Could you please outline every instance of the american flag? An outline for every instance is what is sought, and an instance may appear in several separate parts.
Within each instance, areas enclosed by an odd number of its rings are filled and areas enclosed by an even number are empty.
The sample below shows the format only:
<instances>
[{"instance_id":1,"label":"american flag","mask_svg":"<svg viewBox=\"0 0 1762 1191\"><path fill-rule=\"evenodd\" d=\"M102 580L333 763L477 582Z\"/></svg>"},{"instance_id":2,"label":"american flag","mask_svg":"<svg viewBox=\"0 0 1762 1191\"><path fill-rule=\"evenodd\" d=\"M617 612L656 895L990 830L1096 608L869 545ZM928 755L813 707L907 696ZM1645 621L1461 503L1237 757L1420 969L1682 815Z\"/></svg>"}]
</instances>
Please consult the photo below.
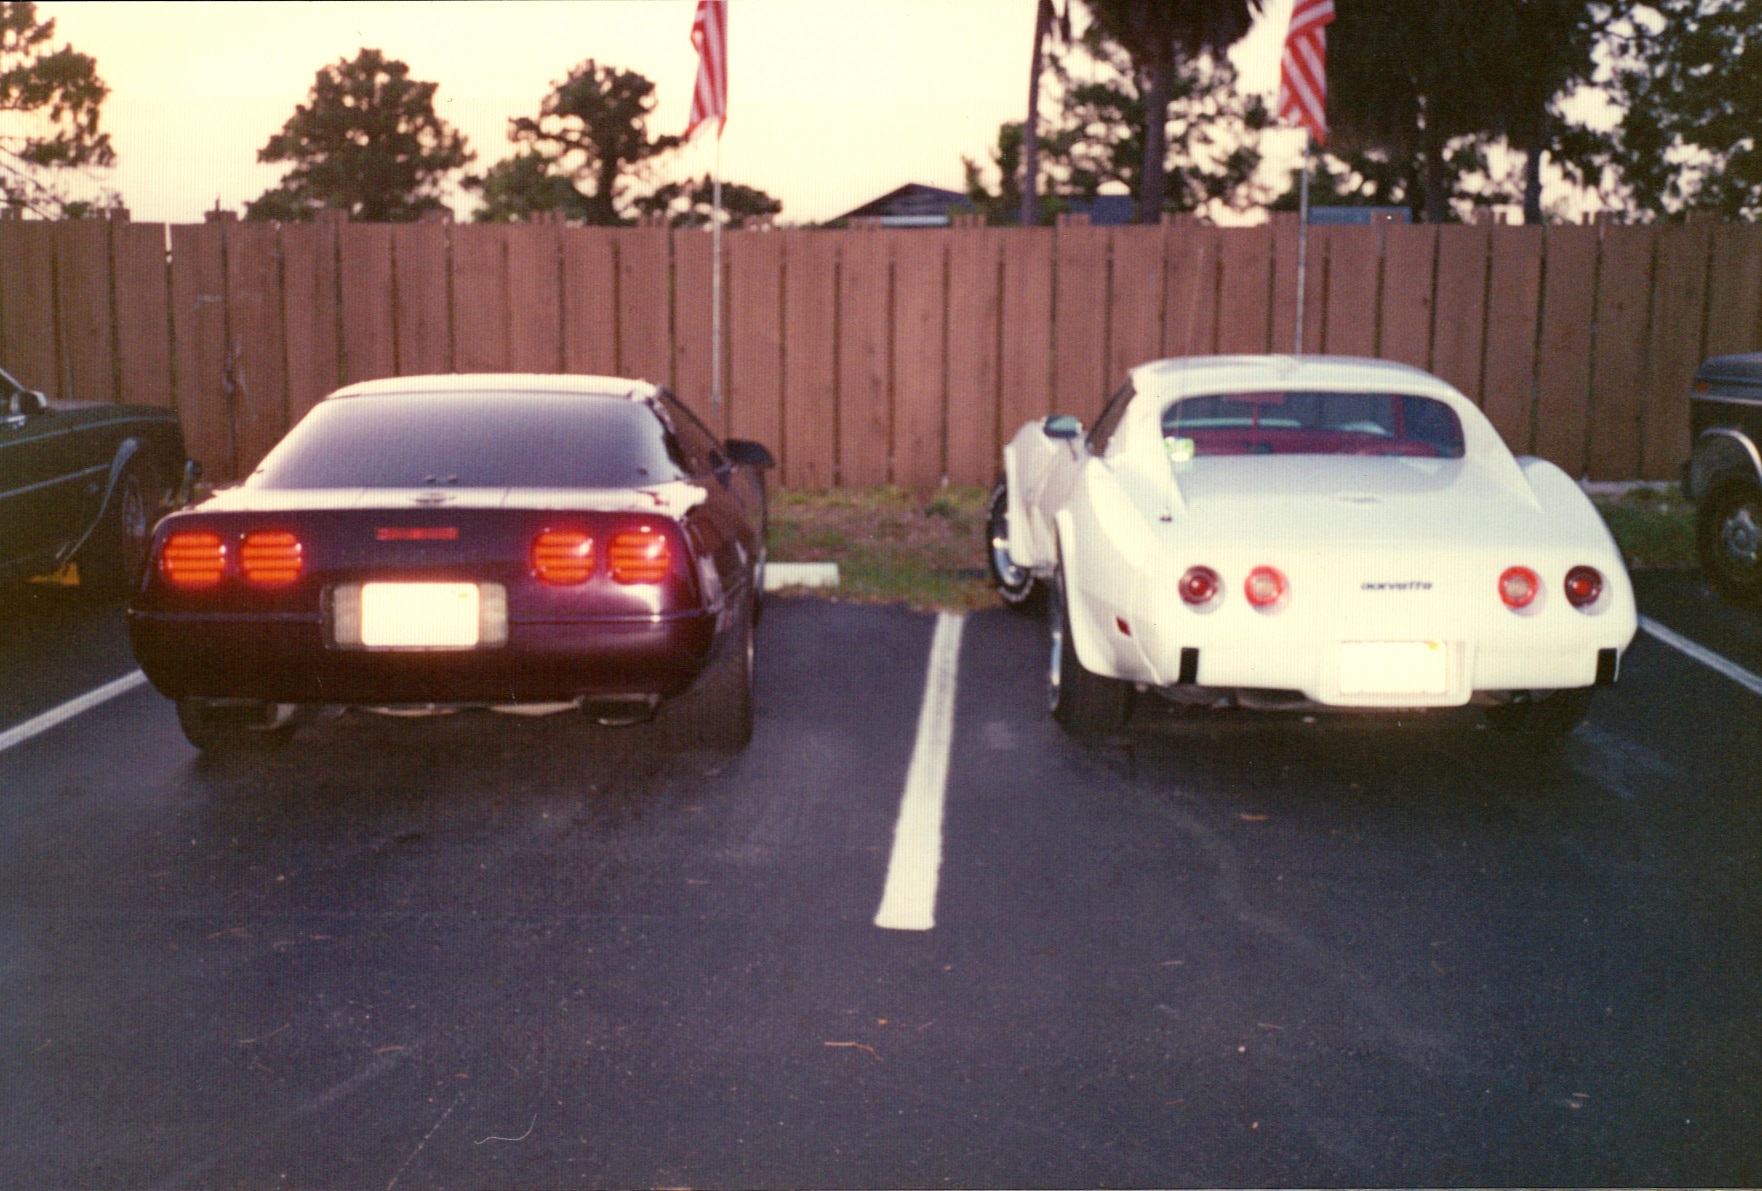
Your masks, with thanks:
<instances>
[{"instance_id":1,"label":"american flag","mask_svg":"<svg viewBox=\"0 0 1762 1191\"><path fill-rule=\"evenodd\" d=\"M700 63L686 135L688 139L702 122L718 118L718 136L726 122L726 50L727 0L699 0L691 33L691 40L699 55Z\"/></svg>"},{"instance_id":2,"label":"american flag","mask_svg":"<svg viewBox=\"0 0 1762 1191\"><path fill-rule=\"evenodd\" d=\"M1282 57L1278 114L1307 128L1318 143L1325 142L1327 129L1325 104L1326 92L1325 54L1326 44L1326 26L1335 19L1333 0L1296 0Z\"/></svg>"}]
</instances>

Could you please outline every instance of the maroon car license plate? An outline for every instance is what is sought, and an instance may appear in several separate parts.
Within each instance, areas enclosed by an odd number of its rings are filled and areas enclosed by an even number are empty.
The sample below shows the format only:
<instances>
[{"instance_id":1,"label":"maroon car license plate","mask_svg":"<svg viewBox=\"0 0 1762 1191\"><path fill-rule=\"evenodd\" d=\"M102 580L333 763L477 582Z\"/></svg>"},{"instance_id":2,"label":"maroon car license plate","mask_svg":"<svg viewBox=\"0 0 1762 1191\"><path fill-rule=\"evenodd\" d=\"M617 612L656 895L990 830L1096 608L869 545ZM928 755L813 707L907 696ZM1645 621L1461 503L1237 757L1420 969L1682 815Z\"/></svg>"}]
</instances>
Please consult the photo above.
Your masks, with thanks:
<instances>
[{"instance_id":1,"label":"maroon car license plate","mask_svg":"<svg viewBox=\"0 0 1762 1191\"><path fill-rule=\"evenodd\" d=\"M469 650L507 643L506 591L501 585L463 582L368 582L338 586L333 593L332 640L337 647L388 650Z\"/></svg>"}]
</instances>

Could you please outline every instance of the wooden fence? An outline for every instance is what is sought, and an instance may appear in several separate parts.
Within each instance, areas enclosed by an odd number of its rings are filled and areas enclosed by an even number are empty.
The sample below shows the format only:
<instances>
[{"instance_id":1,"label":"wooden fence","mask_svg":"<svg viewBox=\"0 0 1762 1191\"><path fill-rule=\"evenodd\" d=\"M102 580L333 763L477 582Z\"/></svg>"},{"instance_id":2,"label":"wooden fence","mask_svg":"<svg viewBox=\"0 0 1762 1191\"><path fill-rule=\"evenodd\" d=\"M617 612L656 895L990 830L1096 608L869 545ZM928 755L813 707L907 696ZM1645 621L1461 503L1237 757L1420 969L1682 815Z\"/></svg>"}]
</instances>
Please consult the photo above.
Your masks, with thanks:
<instances>
[{"instance_id":1,"label":"wooden fence","mask_svg":"<svg viewBox=\"0 0 1762 1191\"><path fill-rule=\"evenodd\" d=\"M710 406L710 238L706 233L532 225L195 224L0 221L0 362L22 380L53 395L176 407L193 454L217 480L243 475L306 408L341 383L395 374L496 370L607 373L666 381L722 432L769 443L788 486L986 484L997 470L1000 444L1024 421L1055 410L1090 417L1132 364L1165 355L1289 350L1296 316L1296 227L1164 227L733 232L725 238L724 403ZM1687 453L1686 408L1691 373L1703 355L1762 348L1762 226L1697 225L1661 227L1312 227L1304 341L1309 351L1385 357L1432 369L1480 403L1511 446L1597 480L1671 479Z\"/></svg>"}]
</instances>

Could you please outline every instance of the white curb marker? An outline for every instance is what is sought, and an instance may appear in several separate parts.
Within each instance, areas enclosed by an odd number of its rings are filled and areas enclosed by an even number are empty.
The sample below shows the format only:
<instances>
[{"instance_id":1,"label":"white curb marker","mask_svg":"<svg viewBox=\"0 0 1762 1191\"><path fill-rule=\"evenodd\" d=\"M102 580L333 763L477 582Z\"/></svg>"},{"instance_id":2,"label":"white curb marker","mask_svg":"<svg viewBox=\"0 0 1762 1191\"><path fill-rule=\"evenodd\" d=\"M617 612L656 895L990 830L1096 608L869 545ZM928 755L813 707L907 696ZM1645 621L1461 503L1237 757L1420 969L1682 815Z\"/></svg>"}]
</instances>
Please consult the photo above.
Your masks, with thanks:
<instances>
[{"instance_id":1,"label":"white curb marker","mask_svg":"<svg viewBox=\"0 0 1762 1191\"><path fill-rule=\"evenodd\" d=\"M0 732L0 753L26 741L82 713L141 685L148 681L143 673L138 670L86 693L3 732Z\"/></svg>"},{"instance_id":2,"label":"white curb marker","mask_svg":"<svg viewBox=\"0 0 1762 1191\"><path fill-rule=\"evenodd\" d=\"M1762 697L1762 678L1746 670L1718 654L1642 615L1639 619L1639 626L1650 635L1743 686Z\"/></svg>"},{"instance_id":3,"label":"white curb marker","mask_svg":"<svg viewBox=\"0 0 1762 1191\"><path fill-rule=\"evenodd\" d=\"M964 615L944 612L939 615L931 646L915 747L909 767L882 899L873 924L885 930L932 930L942 851L942 828L949 755L951 747L959 654Z\"/></svg>"}]
</instances>

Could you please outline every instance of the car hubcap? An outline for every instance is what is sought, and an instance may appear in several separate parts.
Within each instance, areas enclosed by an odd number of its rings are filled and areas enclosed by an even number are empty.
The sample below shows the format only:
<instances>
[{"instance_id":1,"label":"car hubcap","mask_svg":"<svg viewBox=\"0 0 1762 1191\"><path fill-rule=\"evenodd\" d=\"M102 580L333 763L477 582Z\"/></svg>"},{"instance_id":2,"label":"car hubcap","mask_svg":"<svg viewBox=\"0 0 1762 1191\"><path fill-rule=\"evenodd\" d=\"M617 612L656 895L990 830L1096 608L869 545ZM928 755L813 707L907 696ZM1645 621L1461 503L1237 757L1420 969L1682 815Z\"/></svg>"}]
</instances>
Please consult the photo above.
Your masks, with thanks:
<instances>
[{"instance_id":1,"label":"car hubcap","mask_svg":"<svg viewBox=\"0 0 1762 1191\"><path fill-rule=\"evenodd\" d=\"M149 526L144 497L138 484L130 483L125 485L121 493L120 517L126 560L132 571L144 556L148 538Z\"/></svg>"},{"instance_id":2,"label":"car hubcap","mask_svg":"<svg viewBox=\"0 0 1762 1191\"><path fill-rule=\"evenodd\" d=\"M1755 568L1762 559L1762 524L1758 520L1758 512L1756 504L1744 504L1734 510L1721 527L1721 539L1726 554L1732 562L1746 568Z\"/></svg>"},{"instance_id":3,"label":"car hubcap","mask_svg":"<svg viewBox=\"0 0 1762 1191\"><path fill-rule=\"evenodd\" d=\"M1009 551L1007 511L1003 501L999 499L994 506L989 529L992 567L1003 585L1014 588L1020 585L1024 578L1024 570L1013 563Z\"/></svg>"}]
</instances>

